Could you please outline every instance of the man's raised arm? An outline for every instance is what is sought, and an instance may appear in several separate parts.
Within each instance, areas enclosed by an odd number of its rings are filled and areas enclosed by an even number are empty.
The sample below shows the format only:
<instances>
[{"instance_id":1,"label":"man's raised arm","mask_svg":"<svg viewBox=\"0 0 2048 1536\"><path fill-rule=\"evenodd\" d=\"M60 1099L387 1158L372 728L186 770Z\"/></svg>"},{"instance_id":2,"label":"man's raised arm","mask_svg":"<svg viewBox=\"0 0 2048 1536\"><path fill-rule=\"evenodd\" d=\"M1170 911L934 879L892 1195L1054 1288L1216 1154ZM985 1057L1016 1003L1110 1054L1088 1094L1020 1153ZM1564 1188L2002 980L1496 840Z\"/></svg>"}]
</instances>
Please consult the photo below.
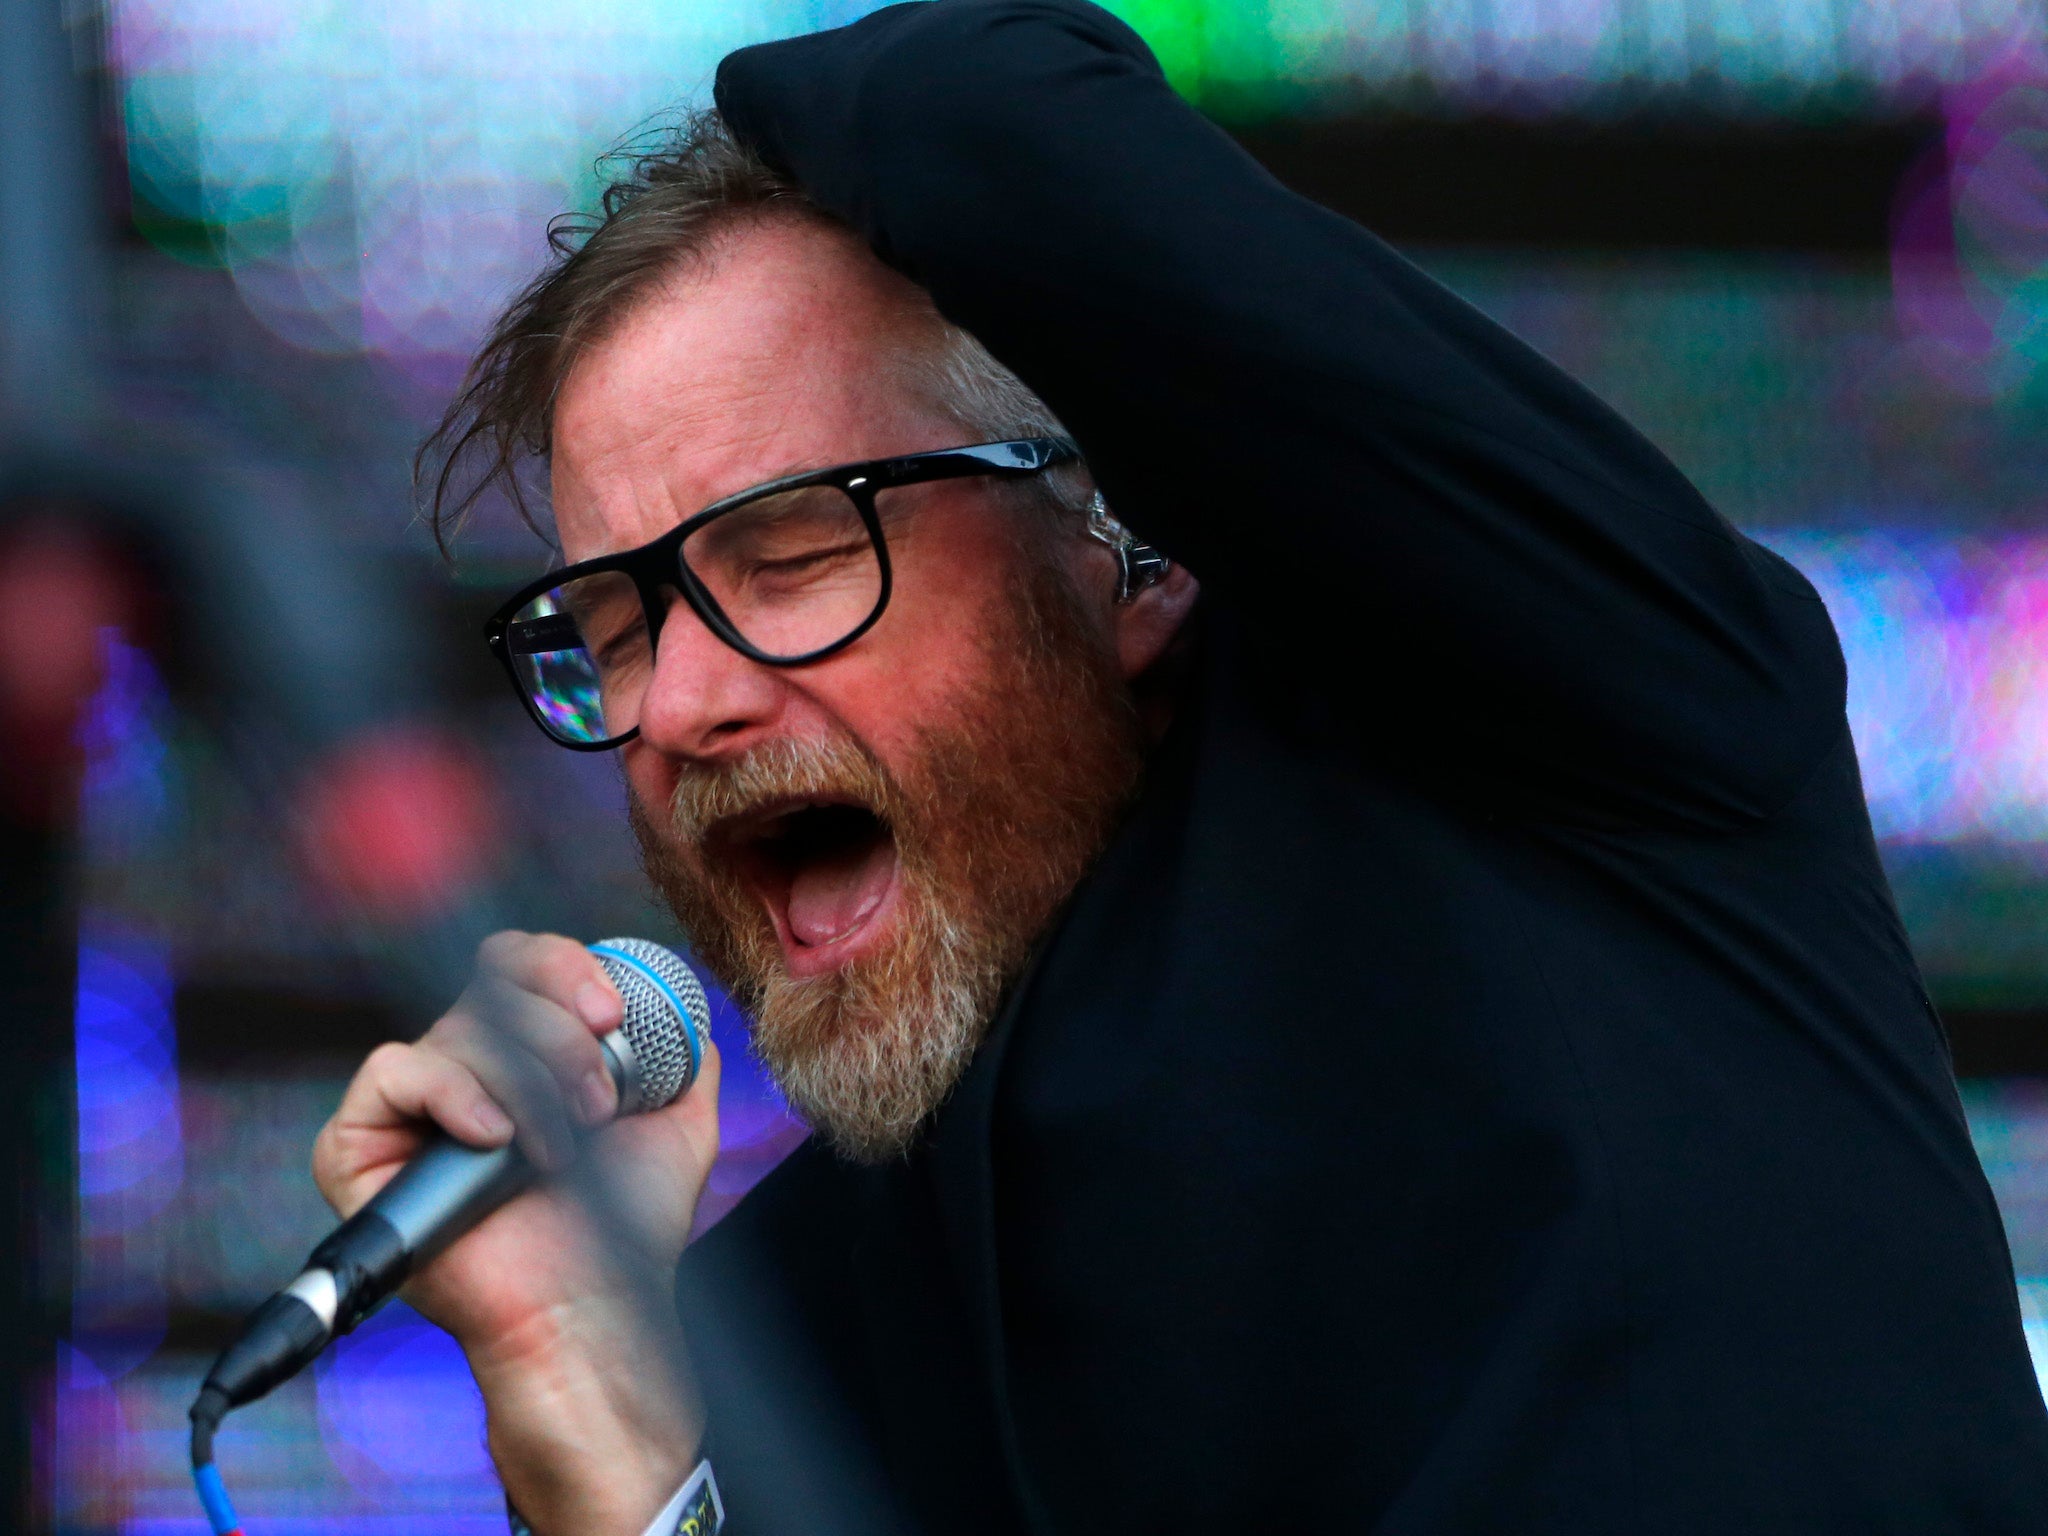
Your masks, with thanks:
<instances>
[{"instance_id":1,"label":"man's raised arm","mask_svg":"<svg viewBox=\"0 0 2048 1536\"><path fill-rule=\"evenodd\" d=\"M1173 93L1135 33L1083 0L940 0L889 8L847 28L740 51L720 68L717 101L731 125L914 279L1062 414L1123 520L1188 564L1281 680L1317 699L1373 751L1418 751L1538 810L1729 825L1774 813L1844 734L1841 660L1822 606L1797 572L1734 532L1651 445L1588 392L1355 225L1287 191Z\"/></svg>"}]
</instances>

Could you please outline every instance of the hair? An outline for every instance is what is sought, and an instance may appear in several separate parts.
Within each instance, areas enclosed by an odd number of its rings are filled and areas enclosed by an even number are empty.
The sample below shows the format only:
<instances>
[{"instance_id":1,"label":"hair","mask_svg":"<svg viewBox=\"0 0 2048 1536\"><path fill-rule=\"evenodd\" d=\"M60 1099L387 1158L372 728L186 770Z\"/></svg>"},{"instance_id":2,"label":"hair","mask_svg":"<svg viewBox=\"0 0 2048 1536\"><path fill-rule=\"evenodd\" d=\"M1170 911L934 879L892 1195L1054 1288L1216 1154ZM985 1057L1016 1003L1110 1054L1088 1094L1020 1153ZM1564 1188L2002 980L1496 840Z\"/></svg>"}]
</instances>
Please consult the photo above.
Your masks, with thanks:
<instances>
[{"instance_id":1,"label":"hair","mask_svg":"<svg viewBox=\"0 0 2048 1536\"><path fill-rule=\"evenodd\" d=\"M414 476L436 544L445 557L462 525L488 492L499 488L528 527L547 537L534 513L524 472L550 452L555 404L561 385L583 350L601 341L661 280L704 260L717 237L755 219L791 217L844 227L734 135L715 111L690 112L650 148L622 148L599 160L599 171L623 167L605 186L597 214L558 216L547 229L551 260L503 310L474 358L455 399L415 456ZM934 312L931 335L907 349L908 380L941 414L983 440L1066 434L1050 407L968 333ZM1064 508L1079 506L1080 476L1047 476L1038 498Z\"/></svg>"}]
</instances>

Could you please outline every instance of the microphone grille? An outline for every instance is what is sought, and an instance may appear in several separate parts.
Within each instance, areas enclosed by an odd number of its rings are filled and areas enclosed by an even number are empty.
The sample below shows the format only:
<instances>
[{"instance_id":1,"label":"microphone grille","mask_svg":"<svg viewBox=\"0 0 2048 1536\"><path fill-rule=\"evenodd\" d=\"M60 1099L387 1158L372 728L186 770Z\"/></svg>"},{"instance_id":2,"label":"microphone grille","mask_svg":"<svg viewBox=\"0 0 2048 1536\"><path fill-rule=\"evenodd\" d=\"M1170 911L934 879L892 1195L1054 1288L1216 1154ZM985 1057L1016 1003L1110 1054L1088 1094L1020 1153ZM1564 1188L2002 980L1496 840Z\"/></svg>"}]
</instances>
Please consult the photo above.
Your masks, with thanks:
<instances>
[{"instance_id":1,"label":"microphone grille","mask_svg":"<svg viewBox=\"0 0 2048 1536\"><path fill-rule=\"evenodd\" d=\"M691 967L668 948L640 938L610 938L589 946L624 999L624 1020L613 1038L623 1036L629 1054L622 1091L622 1114L663 1108L689 1088L700 1068L710 1024L710 1008L704 989Z\"/></svg>"}]
</instances>

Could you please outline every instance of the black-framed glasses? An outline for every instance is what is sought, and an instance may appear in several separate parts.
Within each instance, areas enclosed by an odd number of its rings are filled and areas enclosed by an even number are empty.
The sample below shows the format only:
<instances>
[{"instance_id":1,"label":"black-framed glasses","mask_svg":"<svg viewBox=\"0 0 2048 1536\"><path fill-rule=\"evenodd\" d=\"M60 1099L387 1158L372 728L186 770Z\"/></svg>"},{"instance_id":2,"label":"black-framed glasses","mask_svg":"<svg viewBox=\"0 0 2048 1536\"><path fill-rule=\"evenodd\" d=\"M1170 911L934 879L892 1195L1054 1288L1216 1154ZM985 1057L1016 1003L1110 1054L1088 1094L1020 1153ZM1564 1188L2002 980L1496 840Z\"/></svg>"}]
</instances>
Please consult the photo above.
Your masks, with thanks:
<instances>
[{"instance_id":1,"label":"black-framed glasses","mask_svg":"<svg viewBox=\"0 0 2048 1536\"><path fill-rule=\"evenodd\" d=\"M1061 439L1034 438L973 445L831 467L784 477L719 500L644 546L574 564L534 582L513 596L486 623L485 636L534 722L556 742L576 750L604 750L635 736L670 592L677 592L716 637L751 660L783 668L815 662L850 645L878 621L893 590L887 531L908 509L895 490L935 481L976 476L1025 477L1080 458L1075 446Z\"/></svg>"}]
</instances>

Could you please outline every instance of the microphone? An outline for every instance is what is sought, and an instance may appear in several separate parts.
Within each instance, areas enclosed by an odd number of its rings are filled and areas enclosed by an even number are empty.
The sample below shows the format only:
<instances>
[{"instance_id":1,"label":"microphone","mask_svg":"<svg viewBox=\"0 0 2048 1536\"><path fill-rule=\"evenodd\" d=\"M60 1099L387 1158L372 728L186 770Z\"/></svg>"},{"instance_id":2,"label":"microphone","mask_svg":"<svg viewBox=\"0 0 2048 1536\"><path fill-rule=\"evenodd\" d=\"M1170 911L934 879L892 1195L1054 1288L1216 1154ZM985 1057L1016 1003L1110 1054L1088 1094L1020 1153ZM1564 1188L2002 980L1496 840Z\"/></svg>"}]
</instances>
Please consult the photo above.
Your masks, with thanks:
<instances>
[{"instance_id":1,"label":"microphone","mask_svg":"<svg viewBox=\"0 0 2048 1536\"><path fill-rule=\"evenodd\" d=\"M213 1430L228 1410L259 1398L304 1368L338 1335L350 1331L394 1293L410 1273L531 1182L535 1172L513 1145L477 1150L442 1135L425 1147L364 1206L314 1249L302 1274L256 1310L213 1366L192 1409L196 1464L202 1430L209 1449ZM690 967L668 949L645 940L616 937L589 946L622 996L625 1021L600 1042L618 1094L620 1115L659 1110L684 1093L699 1073L711 1021L705 991Z\"/></svg>"}]
</instances>

